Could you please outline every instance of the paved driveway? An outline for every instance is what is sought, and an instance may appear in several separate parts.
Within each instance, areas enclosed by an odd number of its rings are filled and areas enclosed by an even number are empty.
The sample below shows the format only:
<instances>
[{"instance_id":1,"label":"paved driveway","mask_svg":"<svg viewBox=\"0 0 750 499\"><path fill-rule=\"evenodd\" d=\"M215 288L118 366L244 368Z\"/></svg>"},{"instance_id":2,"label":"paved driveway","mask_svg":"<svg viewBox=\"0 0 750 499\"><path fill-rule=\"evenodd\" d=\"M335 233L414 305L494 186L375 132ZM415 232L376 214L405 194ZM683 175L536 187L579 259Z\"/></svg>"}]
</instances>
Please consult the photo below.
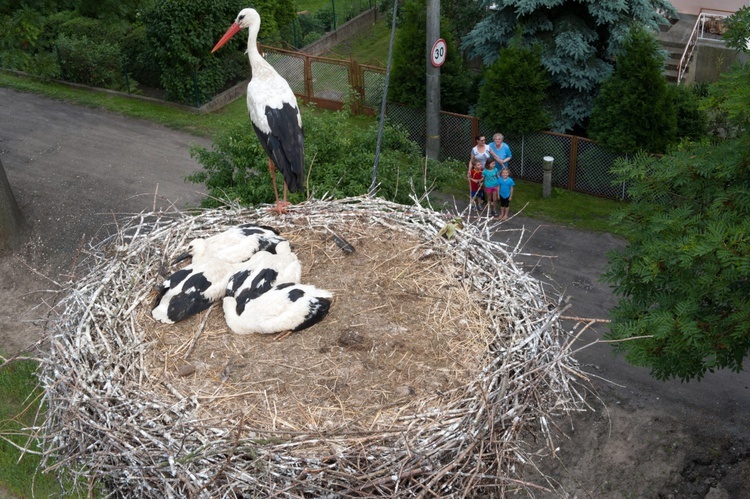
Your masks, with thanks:
<instances>
[{"instance_id":1,"label":"paved driveway","mask_svg":"<svg viewBox=\"0 0 750 499\"><path fill-rule=\"evenodd\" d=\"M31 94L0 88L0 156L15 196L40 243L33 255L33 261L41 266L47 260L62 265L82 241L94 237L104 224L112 224L114 214L133 213L166 207L172 204L180 208L197 206L205 191L203 186L184 182L184 177L201 167L189 156L189 146L194 143L209 146L210 140L178 132L149 122L122 117L106 111L77 106Z\"/></svg>"}]
</instances>

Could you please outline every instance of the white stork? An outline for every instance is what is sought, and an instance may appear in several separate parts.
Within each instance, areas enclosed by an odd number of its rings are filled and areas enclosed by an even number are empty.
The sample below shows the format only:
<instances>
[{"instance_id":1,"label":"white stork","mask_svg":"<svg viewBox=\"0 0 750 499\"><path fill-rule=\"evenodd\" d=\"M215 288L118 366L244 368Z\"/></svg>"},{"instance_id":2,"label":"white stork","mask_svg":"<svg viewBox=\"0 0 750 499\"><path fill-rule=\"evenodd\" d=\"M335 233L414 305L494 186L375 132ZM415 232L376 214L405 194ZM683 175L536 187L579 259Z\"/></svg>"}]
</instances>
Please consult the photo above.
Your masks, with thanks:
<instances>
[{"instance_id":1,"label":"white stork","mask_svg":"<svg viewBox=\"0 0 750 499\"><path fill-rule=\"evenodd\" d=\"M217 259L207 258L177 271L165 280L160 286L152 308L152 315L154 319L167 324L178 322L207 309L225 295L227 283L232 275L239 269L239 265Z\"/></svg>"},{"instance_id":2,"label":"white stork","mask_svg":"<svg viewBox=\"0 0 750 499\"><path fill-rule=\"evenodd\" d=\"M270 267L278 270L281 279L277 282L299 282L301 275L301 266L288 241L280 239L271 249L258 251L244 261L230 262L219 258L204 256L195 260L191 264L169 276L160 286L152 307L152 316L158 321L171 324L185 319L207 309L214 303L220 300L229 292L233 293L241 287L240 276L246 276L259 269Z\"/></svg>"},{"instance_id":3,"label":"white stork","mask_svg":"<svg viewBox=\"0 0 750 499\"><path fill-rule=\"evenodd\" d=\"M232 263L239 263L247 260L259 251L266 251L273 252L276 245L285 240L276 229L266 226L261 226L249 223L233 227L207 238L198 238L191 241L188 246L188 251L173 259L172 266L190 257L194 263L207 258L217 258Z\"/></svg>"},{"instance_id":4,"label":"white stork","mask_svg":"<svg viewBox=\"0 0 750 499\"><path fill-rule=\"evenodd\" d=\"M265 251L258 252L248 261L248 265L230 278L227 285L226 296L235 298L239 308L248 295L258 296L277 284L288 283L299 283L301 279L301 265L296 255L292 251L288 241L277 245L275 254Z\"/></svg>"},{"instance_id":5,"label":"white stork","mask_svg":"<svg viewBox=\"0 0 750 499\"><path fill-rule=\"evenodd\" d=\"M259 278L255 284L259 287L255 292L246 292L244 300L238 301L233 297L228 296L223 299L223 306L226 323L235 334L270 334L288 331L298 331L309 327L323 320L328 313L332 302L332 294L328 291L317 288L311 285L290 283L278 284L263 292L267 279Z\"/></svg>"},{"instance_id":6,"label":"white stork","mask_svg":"<svg viewBox=\"0 0 750 499\"><path fill-rule=\"evenodd\" d=\"M238 15L235 21L215 46L212 53L217 50L243 28L248 28L249 33L247 51L252 72L251 80L247 88L247 103L250 119L263 148L269 157L269 164L276 200L276 211L282 214L287 204L287 191L296 192L301 191L304 172L304 141L301 117L296 98L289 85L261 55L257 47L257 37L261 21L256 9L244 8ZM284 201L280 203L275 178L275 167L280 168L284 179Z\"/></svg>"}]
</instances>

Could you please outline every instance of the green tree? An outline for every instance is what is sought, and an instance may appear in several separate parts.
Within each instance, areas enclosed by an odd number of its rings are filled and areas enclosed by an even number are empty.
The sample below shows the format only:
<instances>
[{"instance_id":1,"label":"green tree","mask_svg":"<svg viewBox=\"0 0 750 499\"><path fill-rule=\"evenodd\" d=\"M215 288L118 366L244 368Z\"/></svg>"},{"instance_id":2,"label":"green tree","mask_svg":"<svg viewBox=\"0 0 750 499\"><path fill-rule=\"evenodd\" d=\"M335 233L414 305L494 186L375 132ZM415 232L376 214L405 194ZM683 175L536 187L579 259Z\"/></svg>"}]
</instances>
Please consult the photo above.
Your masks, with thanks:
<instances>
[{"instance_id":1,"label":"green tree","mask_svg":"<svg viewBox=\"0 0 750 499\"><path fill-rule=\"evenodd\" d=\"M546 70L541 66L541 47L523 47L518 44L514 44L506 48L501 49L499 57L486 71L484 77L484 84L481 88L477 109L477 114L490 130L501 130L505 132L519 135L547 129L551 120L550 113L546 110L547 91L549 81Z\"/></svg>"},{"instance_id":2,"label":"green tree","mask_svg":"<svg viewBox=\"0 0 750 499\"><path fill-rule=\"evenodd\" d=\"M609 267L604 277L620 298L612 313L613 321L609 338L624 341L617 346L631 363L651 368L652 375L659 379L679 378L689 380L721 368L742 370L744 358L750 351L750 117L746 110L750 108L750 70L745 66L736 68L710 89L716 101L721 103L737 135L714 143L689 143L661 158L640 154L632 162L621 162L616 169L621 181L627 181L632 202L613 219L627 230L629 243L625 249L610 254Z\"/></svg>"},{"instance_id":3,"label":"green tree","mask_svg":"<svg viewBox=\"0 0 750 499\"><path fill-rule=\"evenodd\" d=\"M708 131L708 118L706 113L700 106L700 97L696 92L696 88L678 84L669 84L668 89L669 97L675 110L676 116L676 133L677 139L681 140L686 139L692 141L699 141L707 135Z\"/></svg>"},{"instance_id":4,"label":"green tree","mask_svg":"<svg viewBox=\"0 0 750 499\"><path fill-rule=\"evenodd\" d=\"M161 81L170 99L189 104L201 103L228 86L249 75L248 62L243 53L247 45L247 31L244 36L237 35L229 44L230 48L211 55L211 49L233 21L244 4L235 0L163 0L150 3L143 13L143 22L147 29L148 52L162 70ZM254 3L262 18L259 39L278 39L278 23L291 21L290 15L294 10L291 0L276 1L268 0Z\"/></svg>"},{"instance_id":5,"label":"green tree","mask_svg":"<svg viewBox=\"0 0 750 499\"><path fill-rule=\"evenodd\" d=\"M426 102L426 4L425 0L407 0L403 10L403 19L396 36L388 96L389 100L423 108ZM441 37L446 40L448 57L441 68L440 85L441 109L459 113L467 113L469 106L472 80L466 70L463 57L455 42L450 23L446 18L441 17Z\"/></svg>"},{"instance_id":6,"label":"green tree","mask_svg":"<svg viewBox=\"0 0 750 499\"><path fill-rule=\"evenodd\" d=\"M443 0L441 3L441 15L445 18L451 20L451 24L455 32L456 38L460 39L472 30L478 19L482 18L485 14L486 9L481 0Z\"/></svg>"},{"instance_id":7,"label":"green tree","mask_svg":"<svg viewBox=\"0 0 750 499\"><path fill-rule=\"evenodd\" d=\"M102 19L127 19L133 22L140 4L145 3L141 0L72 0L76 10L83 16Z\"/></svg>"},{"instance_id":8,"label":"green tree","mask_svg":"<svg viewBox=\"0 0 750 499\"><path fill-rule=\"evenodd\" d=\"M708 96L702 104L703 109L707 111L711 119L710 130L714 135L721 137L735 137L743 132L750 124L750 85L746 84L750 81L750 64L736 65L728 72L722 74L720 79L709 87Z\"/></svg>"},{"instance_id":9,"label":"green tree","mask_svg":"<svg viewBox=\"0 0 750 499\"><path fill-rule=\"evenodd\" d=\"M723 38L728 46L738 51L750 53L750 6L745 6L738 10L731 16L727 18L724 22L726 29Z\"/></svg>"},{"instance_id":10,"label":"green tree","mask_svg":"<svg viewBox=\"0 0 750 499\"><path fill-rule=\"evenodd\" d=\"M471 56L481 57L486 65L492 64L498 56L500 47L508 45L520 27L526 45L538 43L543 47L542 63L549 73L551 84L549 93L553 103L553 129L562 132L582 125L591 112L594 98L602 81L612 72L614 58L618 53L631 25L640 24L657 31L658 24L668 22L659 12L669 15L676 15L676 11L667 0L483 0L488 13L463 40L463 46Z\"/></svg>"},{"instance_id":11,"label":"green tree","mask_svg":"<svg viewBox=\"0 0 750 499\"><path fill-rule=\"evenodd\" d=\"M24 7L18 9L9 16L0 17L0 64L5 68L27 71L32 61L32 55L40 44L40 40L43 17L39 12L30 8Z\"/></svg>"},{"instance_id":12,"label":"green tree","mask_svg":"<svg viewBox=\"0 0 750 499\"><path fill-rule=\"evenodd\" d=\"M614 151L621 153L633 153L639 150L655 153L664 153L669 145L675 142L677 137L675 108L663 73L664 57L659 45L652 35L643 28L634 27L623 45L622 52L618 57L614 73L604 81L596 100L588 127L589 135Z\"/></svg>"}]
</instances>

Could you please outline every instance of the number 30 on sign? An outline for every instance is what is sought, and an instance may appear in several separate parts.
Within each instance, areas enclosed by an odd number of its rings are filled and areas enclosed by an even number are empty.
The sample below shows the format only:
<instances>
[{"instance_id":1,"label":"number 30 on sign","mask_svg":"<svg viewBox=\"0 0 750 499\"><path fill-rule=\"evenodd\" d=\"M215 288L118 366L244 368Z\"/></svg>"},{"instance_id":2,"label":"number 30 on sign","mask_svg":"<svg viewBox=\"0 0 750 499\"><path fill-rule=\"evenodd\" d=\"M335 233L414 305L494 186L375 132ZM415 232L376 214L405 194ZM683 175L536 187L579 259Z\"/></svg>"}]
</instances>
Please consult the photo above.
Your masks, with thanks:
<instances>
[{"instance_id":1,"label":"number 30 on sign","mask_svg":"<svg viewBox=\"0 0 750 499\"><path fill-rule=\"evenodd\" d=\"M433 66L438 67L442 66L446 60L447 50L447 45L444 39L440 38L434 44L431 51L431 62Z\"/></svg>"}]
</instances>

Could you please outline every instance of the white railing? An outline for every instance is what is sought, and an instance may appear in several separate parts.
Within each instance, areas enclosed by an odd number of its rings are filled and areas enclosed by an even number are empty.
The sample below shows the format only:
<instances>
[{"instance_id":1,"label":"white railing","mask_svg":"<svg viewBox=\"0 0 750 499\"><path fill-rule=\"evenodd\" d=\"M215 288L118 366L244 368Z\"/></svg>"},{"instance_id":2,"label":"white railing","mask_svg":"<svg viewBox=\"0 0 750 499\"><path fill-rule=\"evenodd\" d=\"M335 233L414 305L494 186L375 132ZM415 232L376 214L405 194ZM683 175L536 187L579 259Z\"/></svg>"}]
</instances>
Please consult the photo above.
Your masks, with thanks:
<instances>
[{"instance_id":1,"label":"white railing","mask_svg":"<svg viewBox=\"0 0 750 499\"><path fill-rule=\"evenodd\" d=\"M702 40L722 41L723 27L723 20L732 13L723 11L724 12L709 11L705 12L701 11L696 21L677 68L677 84L682 82L687 71L689 62L692 57L697 41Z\"/></svg>"}]
</instances>

